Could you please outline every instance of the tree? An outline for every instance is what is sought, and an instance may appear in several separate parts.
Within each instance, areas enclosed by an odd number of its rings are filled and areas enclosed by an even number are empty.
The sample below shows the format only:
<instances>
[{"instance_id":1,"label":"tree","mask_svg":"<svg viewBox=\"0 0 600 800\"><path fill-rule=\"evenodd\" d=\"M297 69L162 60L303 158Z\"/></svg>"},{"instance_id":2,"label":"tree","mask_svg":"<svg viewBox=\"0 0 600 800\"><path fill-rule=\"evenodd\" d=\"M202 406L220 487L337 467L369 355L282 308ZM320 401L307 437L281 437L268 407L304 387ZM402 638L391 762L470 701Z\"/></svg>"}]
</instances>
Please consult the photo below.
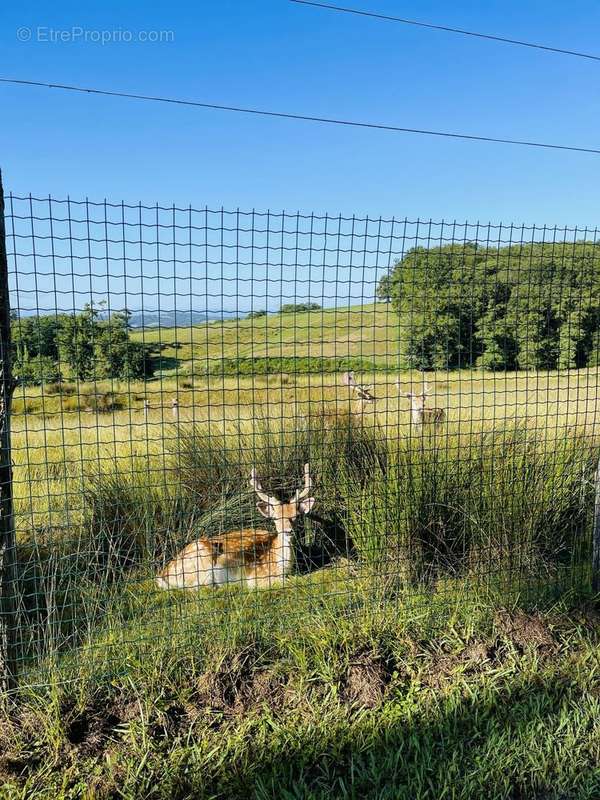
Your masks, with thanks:
<instances>
[{"instance_id":1,"label":"tree","mask_svg":"<svg viewBox=\"0 0 600 800\"><path fill-rule=\"evenodd\" d=\"M392 300L392 287L391 276L390 274L386 274L379 280L376 291L376 296L380 301L388 303Z\"/></svg>"},{"instance_id":2,"label":"tree","mask_svg":"<svg viewBox=\"0 0 600 800\"><path fill-rule=\"evenodd\" d=\"M92 304L86 304L82 312L65 317L59 331L58 338L60 360L68 365L74 377L80 380L88 380L95 377L95 358L98 335L98 317L99 313Z\"/></svg>"},{"instance_id":3,"label":"tree","mask_svg":"<svg viewBox=\"0 0 600 800\"><path fill-rule=\"evenodd\" d=\"M481 278L482 263L485 257L476 244L460 244L429 249L421 247L414 248L394 266L386 285L391 297L393 306L400 316L404 334L401 338L401 349L405 367L427 369L452 368L472 365L481 353L481 344L475 329L475 323L485 309L486 287Z\"/></svg>"},{"instance_id":4,"label":"tree","mask_svg":"<svg viewBox=\"0 0 600 800\"><path fill-rule=\"evenodd\" d=\"M101 311L90 303L79 313L16 319L12 321L14 372L20 383L35 384L61 380L63 372L67 370L71 376L83 381L98 378L142 379L152 374L152 364L148 346L130 339L130 321L131 313L127 310L112 313L107 319L101 318Z\"/></svg>"},{"instance_id":5,"label":"tree","mask_svg":"<svg viewBox=\"0 0 600 800\"><path fill-rule=\"evenodd\" d=\"M309 302L304 303L290 304L285 304L280 307L280 313L284 314L289 313L298 313L307 311L320 310L321 308L320 304Z\"/></svg>"},{"instance_id":6,"label":"tree","mask_svg":"<svg viewBox=\"0 0 600 800\"><path fill-rule=\"evenodd\" d=\"M47 356L39 355L15 362L14 373L15 380L22 384L29 385L42 385L46 383L58 383L62 381L62 375L58 363L54 360Z\"/></svg>"},{"instance_id":7,"label":"tree","mask_svg":"<svg viewBox=\"0 0 600 800\"><path fill-rule=\"evenodd\" d=\"M142 379L152 374L151 361L147 347L143 343L131 341L129 321L131 314L126 311L112 313L107 321L99 321L95 341L95 357L98 377L129 379Z\"/></svg>"},{"instance_id":8,"label":"tree","mask_svg":"<svg viewBox=\"0 0 600 800\"><path fill-rule=\"evenodd\" d=\"M578 368L588 365L596 352L600 322L600 244L593 242L559 243L522 243L490 251L474 243L414 248L395 264L381 290L382 294L389 292L393 306L400 316L402 362L404 366L422 369L474 366L492 370Z\"/></svg>"}]
</instances>

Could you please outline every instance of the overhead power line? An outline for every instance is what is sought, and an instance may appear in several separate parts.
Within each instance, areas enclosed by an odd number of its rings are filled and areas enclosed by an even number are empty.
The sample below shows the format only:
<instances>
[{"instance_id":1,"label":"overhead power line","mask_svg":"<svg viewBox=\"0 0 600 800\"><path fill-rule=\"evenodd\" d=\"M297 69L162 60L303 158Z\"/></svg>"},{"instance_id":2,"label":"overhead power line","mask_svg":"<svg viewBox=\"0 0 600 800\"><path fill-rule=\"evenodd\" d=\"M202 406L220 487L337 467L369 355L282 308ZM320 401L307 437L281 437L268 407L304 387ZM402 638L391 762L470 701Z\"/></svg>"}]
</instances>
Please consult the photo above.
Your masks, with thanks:
<instances>
[{"instance_id":1,"label":"overhead power line","mask_svg":"<svg viewBox=\"0 0 600 800\"><path fill-rule=\"evenodd\" d=\"M32 86L105 96L156 102L275 118L295 120L366 129L371 129L465 140L516 145L538 148L587 153L600 155L600 149L518 139L478 135L418 128L379 123L358 121L268 110L211 103L191 100L102 89L11 78L0 77L0 83L28 86Z\"/></svg>"},{"instance_id":2,"label":"overhead power line","mask_svg":"<svg viewBox=\"0 0 600 800\"><path fill-rule=\"evenodd\" d=\"M393 22L468 36L536 49L597 61L600 61L600 56L592 54L509 38L497 35L478 32L442 25L387 15L380 13L344 7L312 0L291 0L289 1L300 5L311 6L328 10Z\"/></svg>"}]
</instances>

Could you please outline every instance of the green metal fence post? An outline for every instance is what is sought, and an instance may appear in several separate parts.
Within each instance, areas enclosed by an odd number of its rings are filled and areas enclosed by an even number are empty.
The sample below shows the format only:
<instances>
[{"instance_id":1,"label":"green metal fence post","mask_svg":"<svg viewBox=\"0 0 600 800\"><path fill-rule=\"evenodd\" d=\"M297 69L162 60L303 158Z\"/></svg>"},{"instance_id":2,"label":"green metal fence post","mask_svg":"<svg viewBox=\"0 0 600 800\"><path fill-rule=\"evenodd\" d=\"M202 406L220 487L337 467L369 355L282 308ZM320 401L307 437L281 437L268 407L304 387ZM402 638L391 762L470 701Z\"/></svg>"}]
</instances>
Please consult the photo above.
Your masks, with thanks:
<instances>
[{"instance_id":1,"label":"green metal fence post","mask_svg":"<svg viewBox=\"0 0 600 800\"><path fill-rule=\"evenodd\" d=\"M0 696L16 686L16 663L14 642L15 608L15 566L16 562L12 488L12 468L10 426L11 401L14 387L11 366L11 319L9 298L8 267L4 213L4 196L0 171Z\"/></svg>"}]
</instances>

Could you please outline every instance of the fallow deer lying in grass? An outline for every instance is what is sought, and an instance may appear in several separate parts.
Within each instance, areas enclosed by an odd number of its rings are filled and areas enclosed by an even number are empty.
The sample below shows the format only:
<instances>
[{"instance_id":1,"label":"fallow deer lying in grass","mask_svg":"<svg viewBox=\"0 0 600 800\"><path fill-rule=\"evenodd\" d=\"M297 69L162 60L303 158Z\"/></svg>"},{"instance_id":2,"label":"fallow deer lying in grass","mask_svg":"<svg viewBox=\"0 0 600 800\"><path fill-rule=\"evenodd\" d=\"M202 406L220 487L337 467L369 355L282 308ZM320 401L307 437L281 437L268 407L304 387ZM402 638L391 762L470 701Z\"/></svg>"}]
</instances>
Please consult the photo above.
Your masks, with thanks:
<instances>
[{"instance_id":1,"label":"fallow deer lying in grass","mask_svg":"<svg viewBox=\"0 0 600 800\"><path fill-rule=\"evenodd\" d=\"M202 537L188 545L160 572L156 579L159 588L194 588L202 586L218 586L239 581L250 587L263 587L283 579L293 566L293 549L292 544L293 522L299 515L310 513L315 501L311 494L313 488L308 463L304 468L304 488L297 490L289 502L284 502L264 491L253 468L251 473L250 484L258 496L257 509L265 517L273 521L276 531L247 529L236 530L210 537Z\"/></svg>"},{"instance_id":2,"label":"fallow deer lying in grass","mask_svg":"<svg viewBox=\"0 0 600 800\"><path fill-rule=\"evenodd\" d=\"M342 384L351 387L356 397L355 408L358 413L361 413L370 407L373 407L376 399L371 390L371 385L361 384L356 382L353 371L348 371L342 375Z\"/></svg>"},{"instance_id":3,"label":"fallow deer lying in grass","mask_svg":"<svg viewBox=\"0 0 600 800\"><path fill-rule=\"evenodd\" d=\"M438 407L426 408L426 401L430 391L429 387L427 383L423 383L423 388L421 393L405 393L404 396L411 400L411 414L413 423L419 425L431 424L438 425L444 422L446 416L445 409ZM395 384L400 391L401 385L398 379Z\"/></svg>"}]
</instances>

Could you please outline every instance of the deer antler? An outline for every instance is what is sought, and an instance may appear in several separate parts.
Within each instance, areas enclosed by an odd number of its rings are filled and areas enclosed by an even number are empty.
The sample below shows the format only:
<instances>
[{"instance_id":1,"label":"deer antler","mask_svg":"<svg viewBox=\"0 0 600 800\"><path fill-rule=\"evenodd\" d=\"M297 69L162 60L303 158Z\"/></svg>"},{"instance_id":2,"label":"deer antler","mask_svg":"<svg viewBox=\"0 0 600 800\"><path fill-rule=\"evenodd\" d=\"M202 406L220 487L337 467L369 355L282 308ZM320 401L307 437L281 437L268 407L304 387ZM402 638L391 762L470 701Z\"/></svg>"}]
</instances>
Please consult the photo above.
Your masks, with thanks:
<instances>
[{"instance_id":1,"label":"deer antler","mask_svg":"<svg viewBox=\"0 0 600 800\"><path fill-rule=\"evenodd\" d=\"M254 490L260 499L267 503L272 504L276 500L273 498L266 493L262 487L260 482L257 477L256 473L256 469L253 467L251 472L250 485Z\"/></svg>"},{"instance_id":2,"label":"deer antler","mask_svg":"<svg viewBox=\"0 0 600 800\"><path fill-rule=\"evenodd\" d=\"M297 502L304 499L310 495L312 491L312 480L310 474L310 467L307 462L304 466L304 488L297 490L292 501Z\"/></svg>"},{"instance_id":3,"label":"deer antler","mask_svg":"<svg viewBox=\"0 0 600 800\"><path fill-rule=\"evenodd\" d=\"M357 386L356 382L354 378L354 374L351 370L347 372L343 373L341 380L343 385L352 386Z\"/></svg>"},{"instance_id":4,"label":"deer antler","mask_svg":"<svg viewBox=\"0 0 600 800\"><path fill-rule=\"evenodd\" d=\"M371 391L371 385L364 385L364 384L356 387L355 389L360 399L371 401L373 401L375 398Z\"/></svg>"}]
</instances>

